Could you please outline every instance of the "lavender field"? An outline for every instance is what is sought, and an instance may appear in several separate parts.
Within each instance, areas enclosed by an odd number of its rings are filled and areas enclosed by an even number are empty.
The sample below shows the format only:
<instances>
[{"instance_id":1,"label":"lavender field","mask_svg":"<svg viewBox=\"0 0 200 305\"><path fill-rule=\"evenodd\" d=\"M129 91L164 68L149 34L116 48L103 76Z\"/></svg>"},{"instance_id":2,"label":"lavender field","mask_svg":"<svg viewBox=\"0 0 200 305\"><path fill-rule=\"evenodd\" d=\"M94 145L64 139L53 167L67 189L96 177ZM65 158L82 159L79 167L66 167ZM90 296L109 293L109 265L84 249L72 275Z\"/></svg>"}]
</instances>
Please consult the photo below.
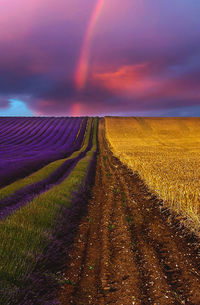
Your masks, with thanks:
<instances>
[{"instance_id":1,"label":"lavender field","mask_svg":"<svg viewBox=\"0 0 200 305\"><path fill-rule=\"evenodd\" d=\"M85 204L93 181L97 149L97 130L98 120L94 118L0 118L0 218L1 222L0 231L0 304L55 304L54 297L54 291L62 280L61 273L66 264L67 253L73 241L73 237L82 214L86 212Z\"/></svg>"},{"instance_id":2,"label":"lavender field","mask_svg":"<svg viewBox=\"0 0 200 305\"><path fill-rule=\"evenodd\" d=\"M81 146L86 127L87 119L79 118L18 118L20 117L12 119L8 118L0 118L0 125L1 130L0 139L0 187L4 186L35 171L36 170L53 161L70 156L74 150L78 150Z\"/></svg>"}]
</instances>

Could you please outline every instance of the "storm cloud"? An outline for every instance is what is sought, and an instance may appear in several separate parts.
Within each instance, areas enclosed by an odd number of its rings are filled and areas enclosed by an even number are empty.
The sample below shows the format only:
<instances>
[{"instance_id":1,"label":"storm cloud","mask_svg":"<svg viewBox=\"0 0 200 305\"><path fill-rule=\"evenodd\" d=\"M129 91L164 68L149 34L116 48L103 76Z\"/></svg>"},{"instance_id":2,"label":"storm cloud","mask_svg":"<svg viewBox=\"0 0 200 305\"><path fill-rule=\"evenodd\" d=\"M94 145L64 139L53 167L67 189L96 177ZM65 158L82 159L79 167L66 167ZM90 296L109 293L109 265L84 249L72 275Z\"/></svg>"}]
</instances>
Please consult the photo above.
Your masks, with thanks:
<instances>
[{"instance_id":1,"label":"storm cloud","mask_svg":"<svg viewBox=\"0 0 200 305\"><path fill-rule=\"evenodd\" d=\"M33 115L133 115L141 114L148 115L158 114L165 115L200 115L200 41L199 31L200 27L200 2L196 0L170 0L166 2L155 0L132 1L128 0L105 0L99 12L94 17L95 5L98 1L83 0L29 0L1 0L0 5L0 115L4 115L5 109L9 109L11 100L19 100L23 102ZM87 41L87 59L84 85L81 89L76 86L76 75L81 55L84 51L84 45Z\"/></svg>"}]
</instances>

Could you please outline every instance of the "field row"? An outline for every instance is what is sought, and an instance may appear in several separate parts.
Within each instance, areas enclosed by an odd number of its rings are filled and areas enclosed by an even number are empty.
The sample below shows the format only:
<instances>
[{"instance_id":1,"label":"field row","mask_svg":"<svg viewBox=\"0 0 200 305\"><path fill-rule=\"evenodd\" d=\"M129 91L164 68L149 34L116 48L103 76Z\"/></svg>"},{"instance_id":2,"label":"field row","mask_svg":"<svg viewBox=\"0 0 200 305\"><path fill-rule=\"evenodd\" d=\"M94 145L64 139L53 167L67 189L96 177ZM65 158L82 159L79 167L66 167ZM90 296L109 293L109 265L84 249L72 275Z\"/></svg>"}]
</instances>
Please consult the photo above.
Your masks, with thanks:
<instances>
[{"instance_id":1,"label":"field row","mask_svg":"<svg viewBox=\"0 0 200 305\"><path fill-rule=\"evenodd\" d=\"M41 297L41 292L47 291L49 299L49 292L53 292L59 284L60 279L57 274L65 265L67 261L62 261L68 249L73 241L73 235L80 218L74 216L79 214L79 217L87 211L84 205L93 180L95 165L97 146L97 135L98 119L87 119L87 127L82 126L84 131L79 149L74 151L71 156L51 163L36 172L1 189L0 194L0 210L2 219L0 229L0 259L1 263L0 268L0 304L4 305L7 304L35 304L36 300ZM80 129L76 138L82 133ZM71 234L67 234L70 230Z\"/></svg>"},{"instance_id":2,"label":"field row","mask_svg":"<svg viewBox=\"0 0 200 305\"><path fill-rule=\"evenodd\" d=\"M37 305L96 304L140 304L187 304L200 305L199 257L200 249L197 236L189 231L180 229L182 225L199 232L200 195L199 191L200 183L199 151L200 147L200 119L152 118L114 118L110 117L104 119L90 118L0 118L0 125L2 131L0 138L0 305Z\"/></svg>"},{"instance_id":3,"label":"field row","mask_svg":"<svg viewBox=\"0 0 200 305\"><path fill-rule=\"evenodd\" d=\"M74 151L80 149L84 136L87 123L87 118L16 118L10 121L10 122L1 118L0 120L0 124L2 128L0 138L0 187L5 186L8 184L26 176L41 168L45 165L56 160L70 156Z\"/></svg>"}]
</instances>

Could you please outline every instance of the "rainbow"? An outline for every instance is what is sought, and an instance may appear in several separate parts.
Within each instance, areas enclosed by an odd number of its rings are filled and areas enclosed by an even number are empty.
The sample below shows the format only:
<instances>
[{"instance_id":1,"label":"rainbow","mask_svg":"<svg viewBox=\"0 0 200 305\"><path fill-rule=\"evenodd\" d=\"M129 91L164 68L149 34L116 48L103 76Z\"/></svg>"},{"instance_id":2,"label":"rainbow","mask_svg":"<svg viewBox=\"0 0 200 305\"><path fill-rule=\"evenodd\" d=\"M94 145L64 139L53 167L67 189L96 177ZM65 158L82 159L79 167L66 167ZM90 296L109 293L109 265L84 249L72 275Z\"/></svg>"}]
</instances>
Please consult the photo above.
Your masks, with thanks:
<instances>
[{"instance_id":1,"label":"rainbow","mask_svg":"<svg viewBox=\"0 0 200 305\"><path fill-rule=\"evenodd\" d=\"M94 32L95 26L102 10L104 3L105 0L97 0L97 2L95 6L90 20L88 26L85 36L82 49L75 74L75 80L76 88L81 91L84 87L86 82L88 70L89 56L92 36Z\"/></svg>"}]
</instances>

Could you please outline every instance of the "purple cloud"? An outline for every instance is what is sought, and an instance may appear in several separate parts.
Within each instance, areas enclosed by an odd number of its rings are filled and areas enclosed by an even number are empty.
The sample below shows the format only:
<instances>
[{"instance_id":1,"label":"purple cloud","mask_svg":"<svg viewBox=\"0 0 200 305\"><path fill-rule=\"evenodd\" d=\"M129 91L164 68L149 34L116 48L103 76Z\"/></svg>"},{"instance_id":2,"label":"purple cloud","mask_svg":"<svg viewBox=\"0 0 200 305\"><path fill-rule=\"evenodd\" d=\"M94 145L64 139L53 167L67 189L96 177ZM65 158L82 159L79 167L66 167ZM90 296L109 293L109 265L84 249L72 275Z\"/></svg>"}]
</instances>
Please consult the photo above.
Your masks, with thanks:
<instances>
[{"instance_id":1,"label":"purple cloud","mask_svg":"<svg viewBox=\"0 0 200 305\"><path fill-rule=\"evenodd\" d=\"M77 108L79 114L97 115L123 113L133 115L138 111L166 111L180 107L196 106L200 105L200 40L199 35L200 21L199 17L200 5L199 0L170 0L166 3L158 0L137 2L126 0L116 0L104 1L104 5L92 30L90 45L88 65L88 73L85 85L82 90L78 90L75 84L75 74L89 23L94 12L95 3L90 0L71 0L67 1L61 0L20 0L17 5L10 0L0 4L0 111L9 106L9 98L23 100L35 115L71 115Z\"/></svg>"}]
</instances>

